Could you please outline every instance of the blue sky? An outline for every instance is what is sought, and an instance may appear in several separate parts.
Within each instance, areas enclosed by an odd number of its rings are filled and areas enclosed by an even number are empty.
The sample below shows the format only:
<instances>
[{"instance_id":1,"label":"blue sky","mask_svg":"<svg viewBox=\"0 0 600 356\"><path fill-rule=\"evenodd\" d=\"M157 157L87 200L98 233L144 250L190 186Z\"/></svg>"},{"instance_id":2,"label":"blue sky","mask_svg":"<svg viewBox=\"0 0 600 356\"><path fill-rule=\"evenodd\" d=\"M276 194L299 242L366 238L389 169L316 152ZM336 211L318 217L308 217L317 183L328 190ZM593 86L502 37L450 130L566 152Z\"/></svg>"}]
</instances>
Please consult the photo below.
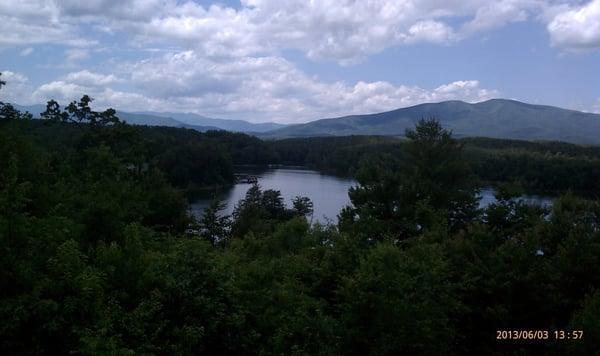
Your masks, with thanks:
<instances>
[{"instance_id":1,"label":"blue sky","mask_svg":"<svg viewBox=\"0 0 600 356\"><path fill-rule=\"evenodd\" d=\"M293 123L350 114L378 112L421 103L448 100L480 101L500 97L600 113L600 1L524 0L363 0L359 1L341 0L246 0L240 1L140 0L4 0L0 4L0 70L9 85L0 92L0 99L21 104L43 103L52 98L65 103L88 93L93 97L98 108L113 107L123 110L192 112L215 117Z\"/></svg>"}]
</instances>

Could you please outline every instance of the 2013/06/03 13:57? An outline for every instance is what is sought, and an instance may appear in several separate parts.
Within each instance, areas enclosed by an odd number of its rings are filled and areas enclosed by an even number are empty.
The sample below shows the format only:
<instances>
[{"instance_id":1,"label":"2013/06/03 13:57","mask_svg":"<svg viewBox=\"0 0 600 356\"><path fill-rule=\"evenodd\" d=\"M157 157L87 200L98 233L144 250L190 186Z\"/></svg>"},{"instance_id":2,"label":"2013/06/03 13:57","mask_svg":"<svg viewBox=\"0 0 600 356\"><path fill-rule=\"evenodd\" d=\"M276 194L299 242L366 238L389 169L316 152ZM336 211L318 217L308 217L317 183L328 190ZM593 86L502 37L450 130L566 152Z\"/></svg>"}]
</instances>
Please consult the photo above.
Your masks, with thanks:
<instances>
[{"instance_id":1,"label":"2013/06/03 13:57","mask_svg":"<svg viewBox=\"0 0 600 356\"><path fill-rule=\"evenodd\" d=\"M551 331L547 330L496 330L496 340L546 340L550 339L559 340L579 340L583 339L583 330L574 330L570 331L566 330L555 330Z\"/></svg>"}]
</instances>

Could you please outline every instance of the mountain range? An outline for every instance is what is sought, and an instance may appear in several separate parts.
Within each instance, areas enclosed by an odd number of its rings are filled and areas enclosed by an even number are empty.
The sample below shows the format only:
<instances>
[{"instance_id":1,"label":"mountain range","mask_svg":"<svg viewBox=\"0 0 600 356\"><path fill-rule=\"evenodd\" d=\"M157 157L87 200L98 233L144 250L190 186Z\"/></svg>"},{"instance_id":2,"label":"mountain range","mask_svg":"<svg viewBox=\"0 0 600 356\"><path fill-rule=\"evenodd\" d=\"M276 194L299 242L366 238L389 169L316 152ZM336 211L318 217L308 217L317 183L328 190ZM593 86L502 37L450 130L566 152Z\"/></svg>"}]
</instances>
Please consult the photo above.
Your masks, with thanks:
<instances>
[{"instance_id":1,"label":"mountain range","mask_svg":"<svg viewBox=\"0 0 600 356\"><path fill-rule=\"evenodd\" d=\"M224 130L237 132L256 133L263 133L272 130L285 127L286 125L274 123L253 123L242 120L234 120L211 118L192 113L178 113L156 112L127 112L117 110L117 116L122 120L130 124L137 125L180 127L195 129L199 131L216 130ZM45 109L45 105L36 105L24 106L13 104L15 108L21 111L29 111L36 119Z\"/></svg>"},{"instance_id":2,"label":"mountain range","mask_svg":"<svg viewBox=\"0 0 600 356\"><path fill-rule=\"evenodd\" d=\"M170 118L188 125L199 126L208 126L217 127L223 130L241 132L251 132L260 133L282 128L288 125L269 122L265 123L252 123L247 121L241 120L220 119L207 117L192 113L157 112L135 112L136 115L140 114L145 115L157 116L166 118Z\"/></svg>"},{"instance_id":3,"label":"mountain range","mask_svg":"<svg viewBox=\"0 0 600 356\"><path fill-rule=\"evenodd\" d=\"M380 113L323 119L301 124L287 125L272 123L262 123L256 124L241 120L214 119L191 113L145 112L128 112L118 111L117 115L123 120L131 124L157 126L185 127L202 131L219 129L224 130L250 133L266 139L273 139L297 137L364 135L385 135L402 136L407 128L412 128L419 119L433 117L439 120L445 128L451 129L456 137L485 137L530 140L553 140L584 144L600 144L600 114L596 114L543 105L535 105L507 99L493 99L473 104L460 101L448 101L436 103L427 103ZM15 105L17 109L29 111L36 116L46 108L42 105L22 106Z\"/></svg>"},{"instance_id":4,"label":"mountain range","mask_svg":"<svg viewBox=\"0 0 600 356\"><path fill-rule=\"evenodd\" d=\"M437 103L427 103L386 112L363 115L356 115L318 120L302 124L293 125L271 131L260 136L267 138L302 137L313 136L380 135L404 135L406 129L413 127L419 119L433 117L439 120L445 128L451 129L456 137L475 136L530 140L555 140L586 144L600 144L600 115L596 114L564 109L550 106L529 104L513 100L501 99L494 99L473 104L460 101L448 101Z\"/></svg>"}]
</instances>

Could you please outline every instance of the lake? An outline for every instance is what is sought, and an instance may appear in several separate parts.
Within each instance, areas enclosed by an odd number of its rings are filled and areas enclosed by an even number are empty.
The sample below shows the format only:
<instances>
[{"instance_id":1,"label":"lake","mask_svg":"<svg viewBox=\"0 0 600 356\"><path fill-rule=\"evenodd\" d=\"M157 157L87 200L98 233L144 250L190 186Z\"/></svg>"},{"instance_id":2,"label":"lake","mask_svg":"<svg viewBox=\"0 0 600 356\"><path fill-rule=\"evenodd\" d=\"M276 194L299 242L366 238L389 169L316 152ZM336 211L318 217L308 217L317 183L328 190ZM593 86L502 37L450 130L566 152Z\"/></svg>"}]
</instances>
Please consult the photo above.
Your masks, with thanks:
<instances>
[{"instance_id":1,"label":"lake","mask_svg":"<svg viewBox=\"0 0 600 356\"><path fill-rule=\"evenodd\" d=\"M286 205L291 208L293 198L297 196L306 196L310 198L314 205L313 221L324 223L330 222L336 223L338 214L343 207L350 204L347 192L350 187L356 184L352 179L330 175L299 167L295 168L289 168L262 169L250 168L238 169L236 173L254 175L258 177L258 183L262 190L272 189L280 191ZM253 185L248 183L239 183L219 193L218 197L226 203L225 214L231 214L236 204L245 197L246 192ZM201 216L204 210L212 200L212 193L201 197L191 204L192 213L197 217ZM538 203L546 206L551 205L553 199L546 197L531 195L526 195L519 198L528 203ZM483 188L481 192L480 206L484 207L495 201L493 188Z\"/></svg>"},{"instance_id":2,"label":"lake","mask_svg":"<svg viewBox=\"0 0 600 356\"><path fill-rule=\"evenodd\" d=\"M272 189L280 191L286 205L291 208L293 198L297 196L306 196L310 198L314 205L313 221L325 223L329 220L333 223L337 222L337 215L344 206L350 204L347 192L349 188L355 184L354 180L320 173L316 171L300 168L283 168L260 170L250 168L236 171L236 173L258 175L258 183L262 190ZM239 183L219 194L219 198L227 204L224 213L231 214L236 204L245 197L246 192L253 184ZM207 196L191 204L192 212L195 216L201 216L202 212L211 202L213 196Z\"/></svg>"}]
</instances>

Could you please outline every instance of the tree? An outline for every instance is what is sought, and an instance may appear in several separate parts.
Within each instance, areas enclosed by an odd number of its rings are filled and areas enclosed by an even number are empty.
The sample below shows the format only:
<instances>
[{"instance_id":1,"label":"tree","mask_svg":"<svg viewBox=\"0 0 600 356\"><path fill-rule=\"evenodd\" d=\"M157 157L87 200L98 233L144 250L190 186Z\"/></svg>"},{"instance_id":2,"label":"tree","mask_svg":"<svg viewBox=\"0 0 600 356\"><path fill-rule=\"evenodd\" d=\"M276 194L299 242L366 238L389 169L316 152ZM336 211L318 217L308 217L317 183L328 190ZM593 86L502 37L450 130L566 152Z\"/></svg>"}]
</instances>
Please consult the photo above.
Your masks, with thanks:
<instances>
[{"instance_id":1,"label":"tree","mask_svg":"<svg viewBox=\"0 0 600 356\"><path fill-rule=\"evenodd\" d=\"M0 120L15 120L22 119L26 120L32 118L32 115L28 112L22 113L17 110L11 105L7 103L0 101ZM0 71L0 90L6 85L6 81L2 80L1 77L2 73Z\"/></svg>"},{"instance_id":2,"label":"tree","mask_svg":"<svg viewBox=\"0 0 600 356\"><path fill-rule=\"evenodd\" d=\"M390 236L396 240L402 240L428 230L439 228L455 231L464 226L477 215L477 198L469 168L462 157L462 145L452 138L451 132L442 128L439 122L432 118L419 120L414 129L406 130L406 136L409 140L405 145L405 158L401 160L395 157L383 156L379 159L370 161L359 171L357 178L359 185L348 192L354 207L342 213L343 226L357 226L351 222L360 222L362 234L371 240L380 240L385 236Z\"/></svg>"},{"instance_id":3,"label":"tree","mask_svg":"<svg viewBox=\"0 0 600 356\"><path fill-rule=\"evenodd\" d=\"M246 193L245 198L239 201L234 210L232 215L233 219L232 230L232 235L236 237L242 237L252 230L253 230L262 225L262 221L267 216L262 206L262 201L263 193L258 184L254 184Z\"/></svg>"},{"instance_id":4,"label":"tree","mask_svg":"<svg viewBox=\"0 0 600 356\"><path fill-rule=\"evenodd\" d=\"M296 196L292 201L294 213L299 216L303 216L305 217L309 215L310 215L312 220L312 215L314 210L313 203L310 199L311 198L300 196Z\"/></svg>"},{"instance_id":5,"label":"tree","mask_svg":"<svg viewBox=\"0 0 600 356\"><path fill-rule=\"evenodd\" d=\"M567 330L581 332L583 332L582 338L568 343L566 345L569 354L592 354L597 353L600 348L600 338L597 336L600 335L600 290L596 290L585 297L582 309L575 313L571 321Z\"/></svg>"},{"instance_id":6,"label":"tree","mask_svg":"<svg viewBox=\"0 0 600 356\"><path fill-rule=\"evenodd\" d=\"M408 178L412 194L415 201L425 201L434 209L445 213L451 227L459 227L463 225L474 217L477 205L476 193L473 180L468 166L462 156L463 145L453 138L451 131L444 129L436 118L420 119L414 130L406 130L406 137L411 140L407 146L408 167L407 174L404 178Z\"/></svg>"},{"instance_id":7,"label":"tree","mask_svg":"<svg viewBox=\"0 0 600 356\"><path fill-rule=\"evenodd\" d=\"M0 231L0 236L5 236L9 241L14 239L14 232L17 227L16 221L17 217L21 215L28 202L27 194L31 188L30 182L19 182L18 165L17 156L13 154L9 159L7 170L2 174L0 174L0 213L1 215L0 222L5 222L6 226L6 231Z\"/></svg>"},{"instance_id":8,"label":"tree","mask_svg":"<svg viewBox=\"0 0 600 356\"><path fill-rule=\"evenodd\" d=\"M224 243L229 235L231 224L229 215L221 216L220 214L226 207L224 202L220 200L215 196L209 207L205 209L200 223L201 231L201 236L208 241L214 246Z\"/></svg>"},{"instance_id":9,"label":"tree","mask_svg":"<svg viewBox=\"0 0 600 356\"><path fill-rule=\"evenodd\" d=\"M70 115L69 119L73 122L77 122L80 123L85 121L89 121L90 123L95 124L95 115L93 115L93 112L90 107L90 103L94 100L87 95L83 95L79 102L74 101L69 104L66 108L66 110Z\"/></svg>"},{"instance_id":10,"label":"tree","mask_svg":"<svg viewBox=\"0 0 600 356\"><path fill-rule=\"evenodd\" d=\"M342 311L341 318L344 324L344 354L359 355L438 354L448 354L455 336L451 315L460 306L454 291L454 287L449 280L449 270L440 245L418 244L404 251L389 243L379 243L361 260L357 270L351 277L347 278L340 292L342 302L340 307Z\"/></svg>"},{"instance_id":11,"label":"tree","mask_svg":"<svg viewBox=\"0 0 600 356\"><path fill-rule=\"evenodd\" d=\"M281 218L285 213L285 207L282 196L280 191L270 189L263 192L261 202L262 207L267 213L270 218Z\"/></svg>"},{"instance_id":12,"label":"tree","mask_svg":"<svg viewBox=\"0 0 600 356\"><path fill-rule=\"evenodd\" d=\"M121 122L116 115L116 111L111 108L101 112L98 112L91 109L90 105L93 99L87 95L83 95L79 101L73 101L66 107L64 111L60 109L60 105L55 100L51 100L47 102L46 110L41 115L42 118L56 122L85 123L89 124L92 128L111 125L115 125Z\"/></svg>"},{"instance_id":13,"label":"tree","mask_svg":"<svg viewBox=\"0 0 600 356\"><path fill-rule=\"evenodd\" d=\"M45 111L40 114L41 118L53 122L68 122L68 113L61 111L60 106L55 100L51 100L47 102Z\"/></svg>"}]
</instances>

